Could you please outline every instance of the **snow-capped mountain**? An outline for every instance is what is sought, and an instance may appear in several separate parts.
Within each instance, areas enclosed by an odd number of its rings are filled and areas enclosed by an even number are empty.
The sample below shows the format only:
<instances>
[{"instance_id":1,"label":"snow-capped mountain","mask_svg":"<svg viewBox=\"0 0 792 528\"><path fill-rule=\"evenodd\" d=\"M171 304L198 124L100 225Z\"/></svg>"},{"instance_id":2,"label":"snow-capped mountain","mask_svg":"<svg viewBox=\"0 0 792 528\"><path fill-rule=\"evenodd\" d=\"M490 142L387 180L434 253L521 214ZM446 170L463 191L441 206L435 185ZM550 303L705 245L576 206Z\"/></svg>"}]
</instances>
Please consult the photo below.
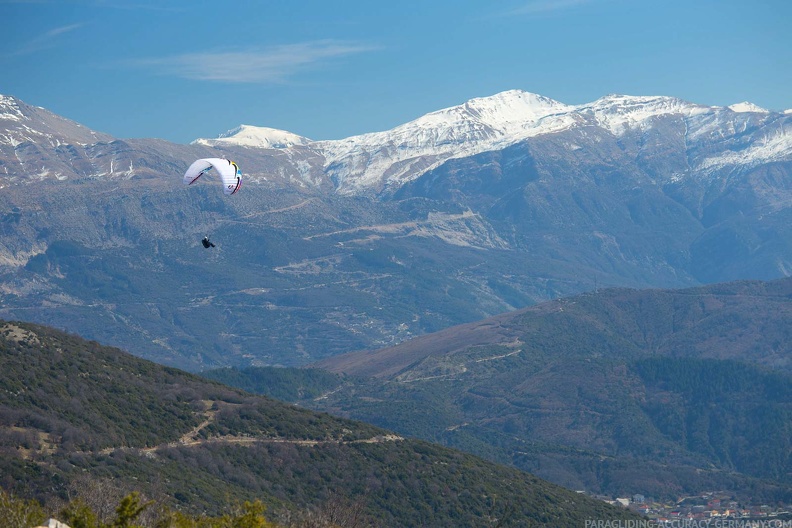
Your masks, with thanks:
<instances>
[{"instance_id":1,"label":"snow-capped mountain","mask_svg":"<svg viewBox=\"0 0 792 528\"><path fill-rule=\"evenodd\" d=\"M322 169L342 194L355 194L397 188L448 161L504 148L530 138L573 130L605 132L617 137L633 134L644 134L656 127L671 127L668 132L683 136L691 153L689 175L705 174L734 165L751 165L792 159L792 127L785 113L773 113L747 102L721 107L699 105L671 97L609 95L588 104L568 105L530 92L511 90L431 113L387 131L370 133L338 140L314 142L287 132L244 126L215 140L197 139L195 144L274 148L309 147L325 158ZM675 180L685 175L667 174L665 180ZM746 138L746 131L754 132Z\"/></svg>"},{"instance_id":2,"label":"snow-capped mountain","mask_svg":"<svg viewBox=\"0 0 792 528\"><path fill-rule=\"evenodd\" d=\"M78 169L72 162L74 158L73 151L83 150L86 146L113 139L109 135L93 131L80 124L57 115L43 108L28 105L14 97L0 95L0 166L0 174L6 181L0 181L0 188L9 183L20 181L55 179L66 179Z\"/></svg>"},{"instance_id":3,"label":"snow-capped mountain","mask_svg":"<svg viewBox=\"0 0 792 528\"><path fill-rule=\"evenodd\" d=\"M433 112L392 129L331 141L314 141L286 131L244 125L217 138L180 145L157 139L116 139L10 97L0 97L0 317L34 319L137 350L161 361L201 368L207 363L299 364L327 354L385 345L442 327L501 313L540 300L584 291L594 286L666 287L792 275L792 112L770 112L745 102L725 107L695 104L672 97L609 95L589 103L572 106L528 92L512 90ZM236 160L245 177L242 191L225 198L210 174L191 187L181 183L185 168L202 156ZM218 243L217 252L194 247L208 232Z\"/></svg>"},{"instance_id":4,"label":"snow-capped mountain","mask_svg":"<svg viewBox=\"0 0 792 528\"><path fill-rule=\"evenodd\" d=\"M218 148L244 160L249 184L278 178L304 186L333 187L337 193L346 195L391 193L452 159L460 159L505 148L536 137L566 136L568 150L585 149L594 138L621 138L625 154L636 159L646 155L651 145L645 139L653 134L679 144L686 164L652 176L662 182L709 178L718 171L752 167L766 163L792 160L791 112L771 112L746 101L725 107L698 105L674 97L609 95L589 103L572 106L526 91L512 90L433 112L392 129L336 140L314 141L293 133L266 127L242 125L213 139L195 139L193 147ZM87 129L79 124L7 96L0 96L0 149L11 149L6 156L10 162L1 169L13 181L24 177L31 179L133 176L151 172L151 167L103 145L113 142L113 137ZM55 151L49 154L40 150L44 144Z\"/></svg>"},{"instance_id":5,"label":"snow-capped mountain","mask_svg":"<svg viewBox=\"0 0 792 528\"><path fill-rule=\"evenodd\" d=\"M730 105L727 108L735 112L742 112L765 113L769 113L769 111L752 103L747 101L743 102Z\"/></svg>"},{"instance_id":6,"label":"snow-capped mountain","mask_svg":"<svg viewBox=\"0 0 792 528\"><path fill-rule=\"evenodd\" d=\"M259 127L248 125L241 125L240 127L230 130L214 139L196 139L193 144L209 146L233 145L249 147L264 148L276 148L280 149L300 145L305 145L311 142L309 139L292 133L276 129L265 127Z\"/></svg>"},{"instance_id":7,"label":"snow-capped mountain","mask_svg":"<svg viewBox=\"0 0 792 528\"><path fill-rule=\"evenodd\" d=\"M488 98L473 99L465 104L430 113L415 120L388 131L361 135L338 141L319 142L316 146L326 158L325 170L337 184L340 192L352 194L371 189L379 191L386 187L399 186L452 158L460 158L503 147L535 135L557 131L572 126L575 117L569 115L569 107L552 99L521 91L507 91Z\"/></svg>"},{"instance_id":8,"label":"snow-capped mountain","mask_svg":"<svg viewBox=\"0 0 792 528\"><path fill-rule=\"evenodd\" d=\"M0 95L0 145L8 145L17 146L26 142L48 145L52 147L57 147L63 144L71 144L86 145L113 139L110 135L91 130L80 124L57 115L44 108L28 105L16 98L8 96Z\"/></svg>"}]
</instances>

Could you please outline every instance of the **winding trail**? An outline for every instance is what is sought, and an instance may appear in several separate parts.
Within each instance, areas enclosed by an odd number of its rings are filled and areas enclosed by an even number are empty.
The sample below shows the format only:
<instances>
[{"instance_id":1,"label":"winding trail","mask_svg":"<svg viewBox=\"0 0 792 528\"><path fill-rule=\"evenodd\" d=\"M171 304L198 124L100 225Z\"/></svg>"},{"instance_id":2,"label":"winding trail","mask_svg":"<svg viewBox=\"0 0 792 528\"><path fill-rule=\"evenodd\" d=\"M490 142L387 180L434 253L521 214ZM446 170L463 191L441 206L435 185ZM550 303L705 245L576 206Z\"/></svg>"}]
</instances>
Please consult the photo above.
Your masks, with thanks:
<instances>
[{"instance_id":1,"label":"winding trail","mask_svg":"<svg viewBox=\"0 0 792 528\"><path fill-rule=\"evenodd\" d=\"M311 446L334 444L360 444L402 441L404 438L395 434L379 435L370 438L351 440L336 440L332 439L316 440L292 439L273 437L265 437L241 435L229 435L204 438L199 437L200 432L214 422L219 411L211 409L215 402L205 402L207 409L204 413L205 418L202 422L175 441L151 447L111 447L100 450L100 454L108 455L116 451L137 452L141 454L151 456L161 449L183 447L196 447L213 444L228 444L248 446L265 443L277 444L275 443ZM216 402L221 404L225 402Z\"/></svg>"}]
</instances>

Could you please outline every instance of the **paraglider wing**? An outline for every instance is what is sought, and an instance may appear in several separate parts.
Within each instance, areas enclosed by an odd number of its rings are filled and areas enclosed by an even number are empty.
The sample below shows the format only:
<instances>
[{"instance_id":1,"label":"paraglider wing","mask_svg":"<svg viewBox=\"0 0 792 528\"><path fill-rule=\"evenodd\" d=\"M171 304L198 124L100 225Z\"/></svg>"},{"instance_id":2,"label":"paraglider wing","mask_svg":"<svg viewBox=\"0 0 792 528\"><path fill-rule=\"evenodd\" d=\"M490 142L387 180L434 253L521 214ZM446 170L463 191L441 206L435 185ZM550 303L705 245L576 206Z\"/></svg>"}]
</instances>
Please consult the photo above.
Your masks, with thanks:
<instances>
[{"instance_id":1,"label":"paraglider wing","mask_svg":"<svg viewBox=\"0 0 792 528\"><path fill-rule=\"evenodd\" d=\"M207 158L197 160L191 164L184 175L183 181L186 185L190 185L196 181L204 174L214 168L220 176L225 195L231 195L237 192L241 185L241 171L235 162L226 159L218 158Z\"/></svg>"},{"instance_id":2,"label":"paraglider wing","mask_svg":"<svg viewBox=\"0 0 792 528\"><path fill-rule=\"evenodd\" d=\"M241 186L242 180L242 175L241 171L236 163L232 161L228 161L234 170L230 177L223 176L225 194L231 195L237 192Z\"/></svg>"}]
</instances>

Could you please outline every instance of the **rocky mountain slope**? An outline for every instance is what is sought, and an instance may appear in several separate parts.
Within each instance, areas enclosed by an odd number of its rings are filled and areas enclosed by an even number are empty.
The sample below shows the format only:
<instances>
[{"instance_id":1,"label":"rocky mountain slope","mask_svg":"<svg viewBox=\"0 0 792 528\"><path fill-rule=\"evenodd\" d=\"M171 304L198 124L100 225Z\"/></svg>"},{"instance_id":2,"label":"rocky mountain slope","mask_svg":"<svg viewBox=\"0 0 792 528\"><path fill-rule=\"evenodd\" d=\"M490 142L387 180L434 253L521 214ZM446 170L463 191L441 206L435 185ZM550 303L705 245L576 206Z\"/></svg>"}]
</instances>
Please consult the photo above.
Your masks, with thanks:
<instances>
[{"instance_id":1,"label":"rocky mountain slope","mask_svg":"<svg viewBox=\"0 0 792 528\"><path fill-rule=\"evenodd\" d=\"M299 365L345 352L391 345L418 335L603 286L677 287L740 279L770 279L786 276L792 267L791 114L768 112L747 104L713 108L666 97L609 96L577 107L525 92L510 91L435 112L390 130L334 141L316 141L264 127L243 126L219 138L182 146L155 139L118 140L4 95L0 107L0 316L45 323L128 349L138 355L193 370L225 365ZM246 175L243 190L227 200L211 179L186 188L180 176L193 159L211 156L234 158ZM208 233L219 246L208 253L196 244Z\"/></svg>"}]
</instances>

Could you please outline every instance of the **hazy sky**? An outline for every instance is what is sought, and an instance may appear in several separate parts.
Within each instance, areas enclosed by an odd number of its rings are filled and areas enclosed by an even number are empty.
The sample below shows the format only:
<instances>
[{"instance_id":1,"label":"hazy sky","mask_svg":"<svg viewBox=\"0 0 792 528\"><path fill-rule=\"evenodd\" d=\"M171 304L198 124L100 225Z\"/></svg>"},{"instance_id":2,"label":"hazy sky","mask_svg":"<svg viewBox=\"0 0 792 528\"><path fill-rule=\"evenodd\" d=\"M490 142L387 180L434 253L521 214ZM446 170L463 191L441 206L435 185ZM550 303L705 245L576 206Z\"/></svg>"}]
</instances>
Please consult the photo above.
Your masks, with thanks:
<instances>
[{"instance_id":1,"label":"hazy sky","mask_svg":"<svg viewBox=\"0 0 792 528\"><path fill-rule=\"evenodd\" d=\"M257 0L0 0L0 94L11 95L118 138L157 137L184 144L200 137L214 137L241 124L279 128L314 139L334 139L389 129L432 111L511 89L527 90L573 105L590 102L608 94L675 96L695 103L718 106L747 101L771 110L792 109L792 0L313 0L291 1Z\"/></svg>"}]
</instances>

